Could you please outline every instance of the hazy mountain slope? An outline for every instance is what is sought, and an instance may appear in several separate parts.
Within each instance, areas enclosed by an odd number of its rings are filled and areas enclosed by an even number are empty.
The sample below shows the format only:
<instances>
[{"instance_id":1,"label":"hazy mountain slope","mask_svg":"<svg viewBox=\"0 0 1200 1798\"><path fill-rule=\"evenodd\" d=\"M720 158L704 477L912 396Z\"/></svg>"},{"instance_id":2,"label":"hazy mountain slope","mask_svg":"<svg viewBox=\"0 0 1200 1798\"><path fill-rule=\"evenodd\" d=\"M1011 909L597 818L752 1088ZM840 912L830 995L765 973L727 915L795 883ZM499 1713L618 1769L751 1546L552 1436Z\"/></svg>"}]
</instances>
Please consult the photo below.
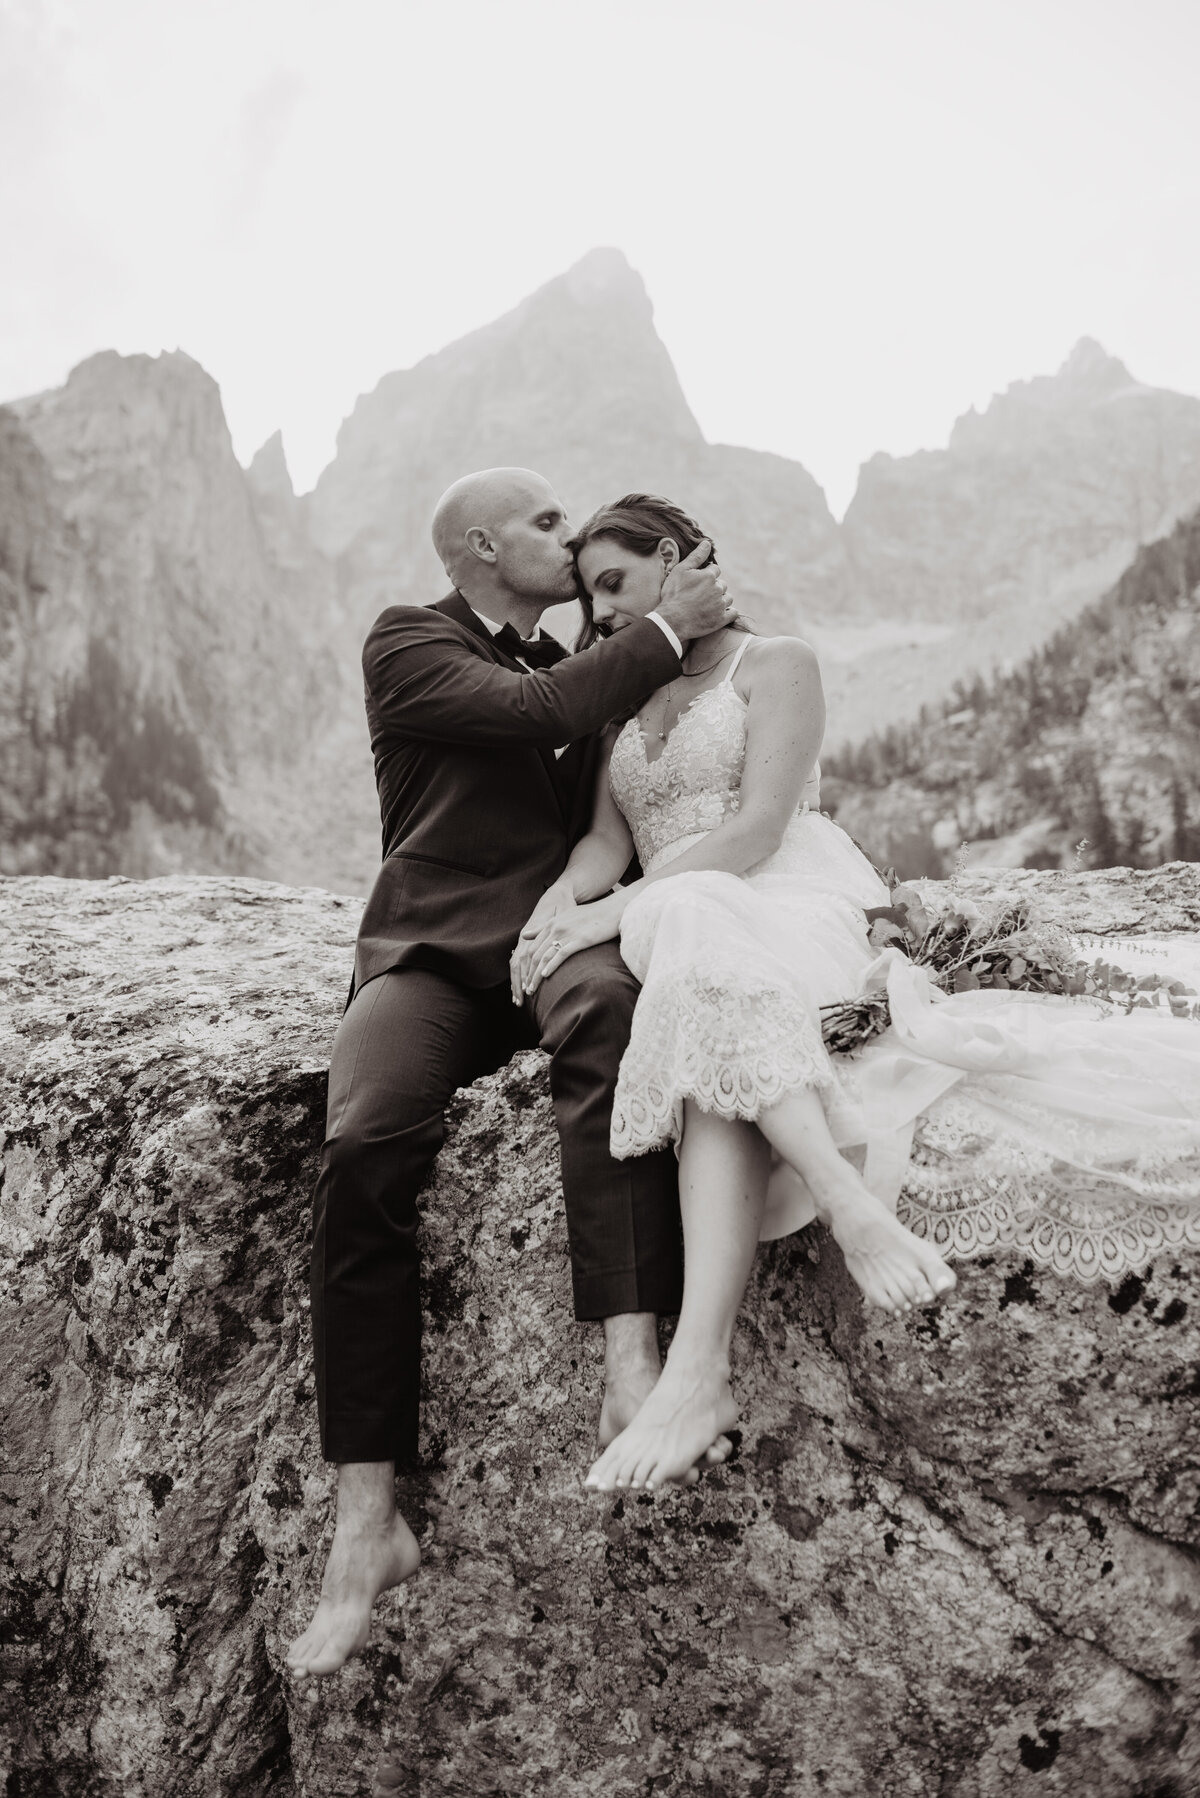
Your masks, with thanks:
<instances>
[{"instance_id":1,"label":"hazy mountain slope","mask_svg":"<svg viewBox=\"0 0 1200 1798\"><path fill-rule=\"evenodd\" d=\"M617 251L595 251L511 312L402 373L389 374L358 403L339 435L337 456L321 477L309 505L314 539L335 558L356 618L364 629L383 604L399 600L426 602L444 593L446 581L429 544L429 521L437 496L450 482L471 469L501 464L533 466L553 481L573 517L580 518L605 499L639 488L665 493L698 515L717 540L723 562L750 606L778 628L792 628L812 610L838 610L845 602L845 561L837 529L820 490L799 464L753 451L707 444L689 409L667 352L654 329L652 309L641 280Z\"/></svg>"},{"instance_id":2,"label":"hazy mountain slope","mask_svg":"<svg viewBox=\"0 0 1200 1798\"><path fill-rule=\"evenodd\" d=\"M842 530L860 601L876 614L971 621L1053 597L1064 579L1114 556L1128 558L1139 544L1155 539L1200 502L1200 400L1144 386L1093 340L1083 339L1056 375L1015 383L980 415L973 410L956 421L947 449L897 458L879 454L865 464Z\"/></svg>"},{"instance_id":3,"label":"hazy mountain slope","mask_svg":"<svg viewBox=\"0 0 1200 1798\"><path fill-rule=\"evenodd\" d=\"M946 696L958 681L1019 663L1109 587L1146 537L1200 501L1200 401L1147 388L1086 340L1057 375L1020 383L956 425L946 450L870 461L841 528L806 470L786 458L705 441L657 332L643 283L616 250L595 251L507 314L404 371L387 375L357 403L314 494L297 500L277 436L242 470L233 455L216 385L187 355L91 357L60 390L12 404L0 424L0 868L90 873L227 868L362 890L378 865L378 826L358 664L364 630L385 603L436 600L447 586L429 543L429 518L440 490L468 469L500 462L528 463L552 478L575 517L632 487L663 491L690 508L712 532L739 599L761 628L809 634L822 657L833 751ZM913 842L926 857L932 824L947 841L960 830L926 784ZM984 796L965 812L961 835L999 831Z\"/></svg>"},{"instance_id":4,"label":"hazy mountain slope","mask_svg":"<svg viewBox=\"0 0 1200 1798\"><path fill-rule=\"evenodd\" d=\"M826 763L825 797L844 826L880 861L893 861L902 873L944 872L965 841L971 863L1066 867L1073 864L1151 866L1170 859L1200 859L1200 512L1163 540L1142 550L1111 592L1010 673L990 681L965 682L940 715L877 735Z\"/></svg>"},{"instance_id":5,"label":"hazy mountain slope","mask_svg":"<svg viewBox=\"0 0 1200 1798\"><path fill-rule=\"evenodd\" d=\"M123 358L108 352L79 366L62 389L16 403L4 412L0 459L4 634L0 650L0 680L11 697L0 783L0 866L74 873L144 873L172 867L256 867L260 859L260 819L271 816L264 789L328 713L338 681L327 643L334 606L332 574L296 522L287 556L282 523L275 536L258 517L253 489L233 454L215 383L186 355Z\"/></svg>"}]
</instances>

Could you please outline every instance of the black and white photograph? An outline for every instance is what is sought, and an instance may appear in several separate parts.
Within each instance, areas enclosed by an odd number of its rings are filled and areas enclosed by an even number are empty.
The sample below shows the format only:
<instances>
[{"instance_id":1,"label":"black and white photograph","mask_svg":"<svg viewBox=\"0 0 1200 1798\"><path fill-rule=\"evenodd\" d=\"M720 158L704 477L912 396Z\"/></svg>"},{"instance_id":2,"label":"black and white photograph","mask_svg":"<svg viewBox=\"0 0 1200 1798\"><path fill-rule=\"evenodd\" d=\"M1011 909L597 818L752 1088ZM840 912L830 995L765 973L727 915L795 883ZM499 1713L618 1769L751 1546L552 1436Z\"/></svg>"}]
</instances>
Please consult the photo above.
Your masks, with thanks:
<instances>
[{"instance_id":1,"label":"black and white photograph","mask_svg":"<svg viewBox=\"0 0 1200 1798\"><path fill-rule=\"evenodd\" d=\"M19 1798L1200 1798L1200 8L1181 0L103 0L0 0L0 1793Z\"/></svg>"}]
</instances>

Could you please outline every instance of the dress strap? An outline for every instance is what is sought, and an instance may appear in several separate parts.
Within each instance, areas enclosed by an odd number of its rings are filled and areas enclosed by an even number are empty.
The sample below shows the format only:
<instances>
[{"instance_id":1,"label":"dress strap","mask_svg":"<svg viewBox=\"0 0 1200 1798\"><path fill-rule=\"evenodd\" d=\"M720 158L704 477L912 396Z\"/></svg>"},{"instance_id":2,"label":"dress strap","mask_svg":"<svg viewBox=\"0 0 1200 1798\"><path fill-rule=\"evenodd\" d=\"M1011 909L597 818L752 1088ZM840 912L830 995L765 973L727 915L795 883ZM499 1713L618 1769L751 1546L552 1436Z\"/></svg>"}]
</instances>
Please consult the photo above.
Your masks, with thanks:
<instances>
[{"instance_id":1,"label":"dress strap","mask_svg":"<svg viewBox=\"0 0 1200 1798\"><path fill-rule=\"evenodd\" d=\"M747 632L745 639L739 647L721 684L732 683L735 675L746 650L754 639L751 634Z\"/></svg>"}]
</instances>

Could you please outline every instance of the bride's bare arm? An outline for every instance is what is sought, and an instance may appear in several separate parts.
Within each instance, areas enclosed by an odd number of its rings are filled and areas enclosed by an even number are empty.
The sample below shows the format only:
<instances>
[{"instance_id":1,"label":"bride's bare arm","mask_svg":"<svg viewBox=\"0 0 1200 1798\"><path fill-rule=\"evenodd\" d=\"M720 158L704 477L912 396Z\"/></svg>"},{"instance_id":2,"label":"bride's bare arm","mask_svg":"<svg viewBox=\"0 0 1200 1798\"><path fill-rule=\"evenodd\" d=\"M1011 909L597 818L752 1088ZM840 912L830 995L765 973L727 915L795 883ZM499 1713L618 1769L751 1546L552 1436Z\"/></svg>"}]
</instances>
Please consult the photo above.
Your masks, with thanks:
<instances>
[{"instance_id":1,"label":"bride's bare arm","mask_svg":"<svg viewBox=\"0 0 1200 1798\"><path fill-rule=\"evenodd\" d=\"M532 992L552 964L581 947L617 936L625 906L648 884L680 873L711 870L742 874L779 848L788 821L796 812L819 751L825 725L825 709L818 665L812 648L796 639L778 638L754 644L742 662L748 708L746 750L738 809L699 842L656 872L588 904L577 905L569 919L549 930L543 921L531 940L523 936L523 991ZM607 803L619 818L604 775ZM561 944L556 955L550 945Z\"/></svg>"},{"instance_id":2,"label":"bride's bare arm","mask_svg":"<svg viewBox=\"0 0 1200 1798\"><path fill-rule=\"evenodd\" d=\"M632 860L634 849L630 829L612 796L609 775L613 748L619 729L614 726L607 731L602 747L594 792L592 821L588 832L573 849L560 880L569 890L576 903L584 903L610 892Z\"/></svg>"},{"instance_id":3,"label":"bride's bare arm","mask_svg":"<svg viewBox=\"0 0 1200 1798\"><path fill-rule=\"evenodd\" d=\"M523 928L509 965L514 1002L520 1002L527 988L533 947L544 926L559 914L610 893L633 857L633 841L628 825L612 797L609 782L609 767L618 727L609 727L602 746L594 793L592 822L588 832L572 850L562 874L546 891Z\"/></svg>"}]
</instances>

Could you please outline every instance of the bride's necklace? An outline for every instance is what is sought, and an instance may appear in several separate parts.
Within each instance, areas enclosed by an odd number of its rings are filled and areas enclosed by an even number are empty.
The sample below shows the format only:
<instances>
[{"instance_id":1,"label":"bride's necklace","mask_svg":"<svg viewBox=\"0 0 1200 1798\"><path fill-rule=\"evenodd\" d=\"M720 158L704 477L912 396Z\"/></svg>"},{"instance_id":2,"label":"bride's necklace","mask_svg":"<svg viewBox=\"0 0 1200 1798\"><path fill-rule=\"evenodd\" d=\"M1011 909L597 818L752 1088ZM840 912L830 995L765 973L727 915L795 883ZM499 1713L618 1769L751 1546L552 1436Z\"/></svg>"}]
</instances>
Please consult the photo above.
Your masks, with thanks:
<instances>
[{"instance_id":1,"label":"bride's necklace","mask_svg":"<svg viewBox=\"0 0 1200 1798\"><path fill-rule=\"evenodd\" d=\"M730 653L726 647L713 662L700 669L687 670L670 682L664 690L664 704L659 729L650 732L655 739L665 744L670 733L666 727L669 714L672 689L678 680L698 678L714 670Z\"/></svg>"}]
</instances>

